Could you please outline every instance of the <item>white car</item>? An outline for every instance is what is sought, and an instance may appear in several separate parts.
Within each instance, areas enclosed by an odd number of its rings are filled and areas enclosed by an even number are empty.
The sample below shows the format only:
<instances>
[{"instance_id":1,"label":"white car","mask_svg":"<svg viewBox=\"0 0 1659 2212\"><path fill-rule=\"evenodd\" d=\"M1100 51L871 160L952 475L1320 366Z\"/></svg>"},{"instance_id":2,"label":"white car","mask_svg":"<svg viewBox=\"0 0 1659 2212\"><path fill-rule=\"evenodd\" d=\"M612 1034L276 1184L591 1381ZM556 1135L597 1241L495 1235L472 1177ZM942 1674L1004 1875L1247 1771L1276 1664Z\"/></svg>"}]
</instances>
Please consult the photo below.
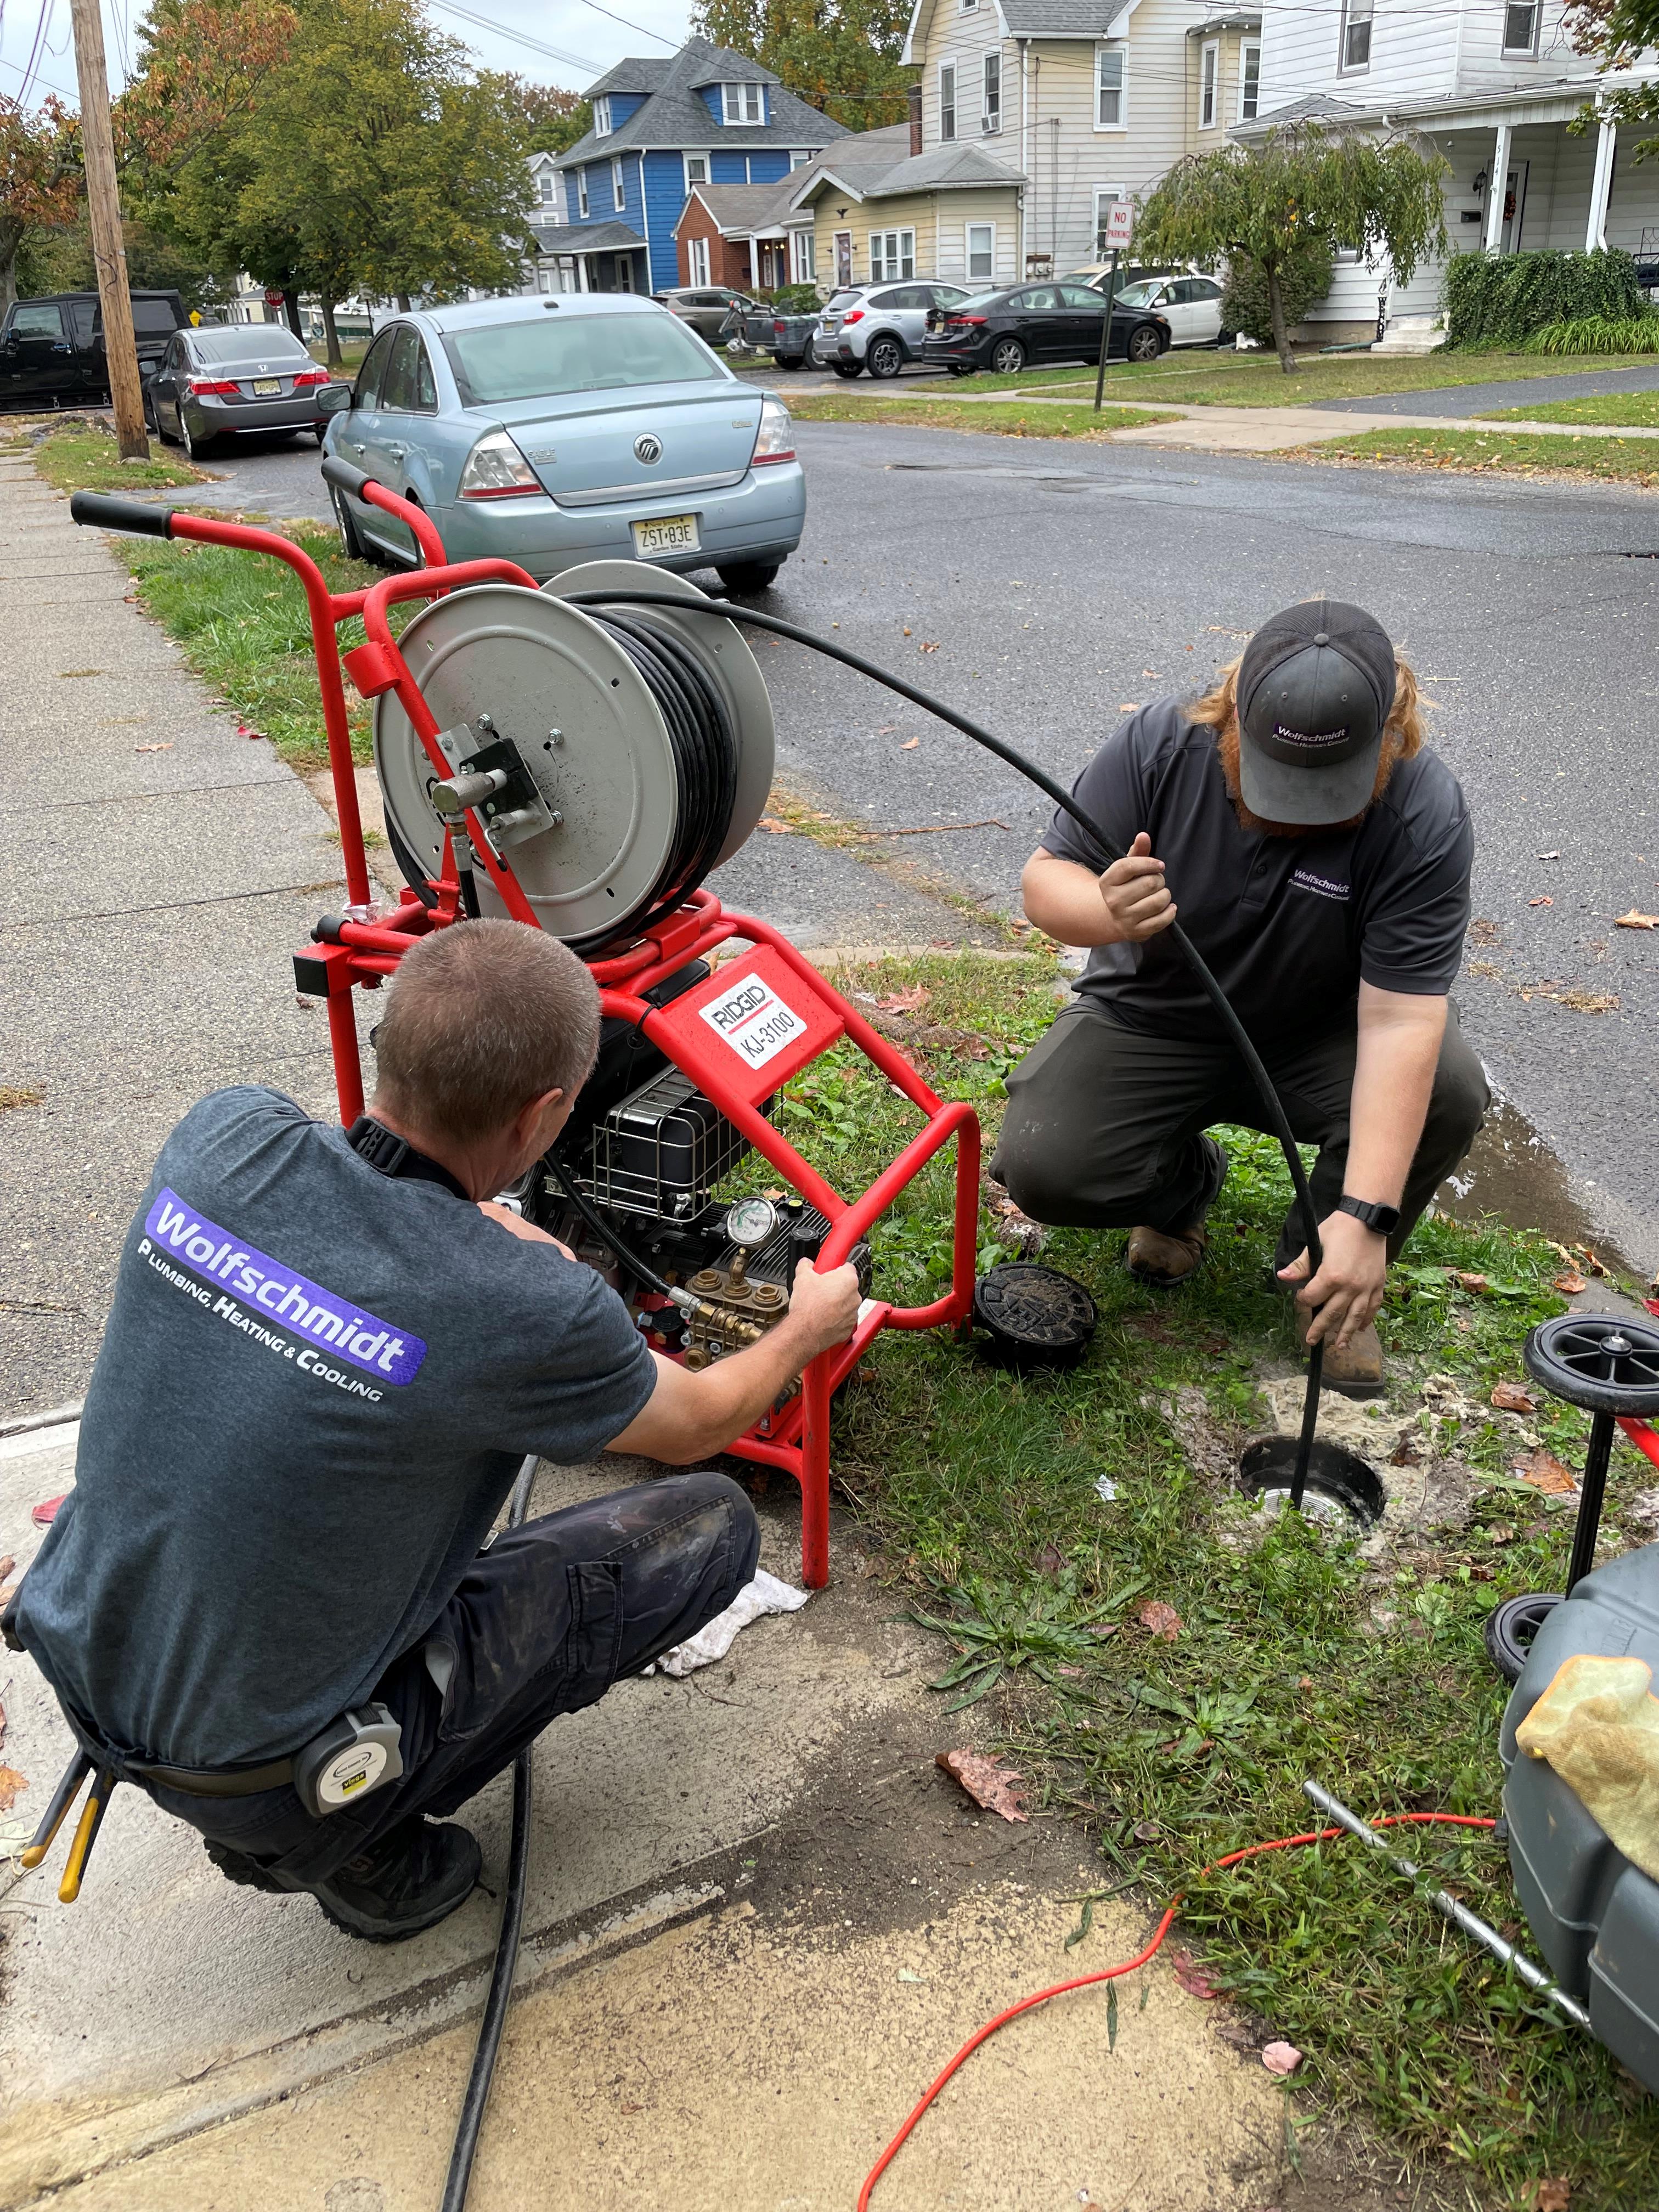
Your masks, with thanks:
<instances>
[{"instance_id":1,"label":"white car","mask_svg":"<svg viewBox=\"0 0 1659 2212\"><path fill-rule=\"evenodd\" d=\"M1125 307L1153 310L1164 316L1171 327L1171 347L1213 346L1231 341L1232 333L1223 331L1221 310L1222 284L1212 276L1191 270L1134 277L1117 288L1116 302ZM1075 273L1073 281L1083 281L1103 293L1109 280L1109 270L1094 266Z\"/></svg>"}]
</instances>

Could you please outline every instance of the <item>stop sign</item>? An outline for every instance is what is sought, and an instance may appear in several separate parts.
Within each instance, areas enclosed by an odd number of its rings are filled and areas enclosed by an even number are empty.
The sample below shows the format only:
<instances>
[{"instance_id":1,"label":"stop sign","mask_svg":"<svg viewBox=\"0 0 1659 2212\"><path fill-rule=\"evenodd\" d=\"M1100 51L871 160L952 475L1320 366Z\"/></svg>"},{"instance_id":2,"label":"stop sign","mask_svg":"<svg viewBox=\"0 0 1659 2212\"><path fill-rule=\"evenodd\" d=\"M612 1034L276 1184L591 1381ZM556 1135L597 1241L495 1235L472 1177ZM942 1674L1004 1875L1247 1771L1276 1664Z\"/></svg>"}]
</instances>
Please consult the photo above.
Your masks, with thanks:
<instances>
[{"instance_id":1,"label":"stop sign","mask_svg":"<svg viewBox=\"0 0 1659 2212\"><path fill-rule=\"evenodd\" d=\"M279 289L268 289L264 295L265 304L273 307L281 307L284 303L284 294Z\"/></svg>"}]
</instances>

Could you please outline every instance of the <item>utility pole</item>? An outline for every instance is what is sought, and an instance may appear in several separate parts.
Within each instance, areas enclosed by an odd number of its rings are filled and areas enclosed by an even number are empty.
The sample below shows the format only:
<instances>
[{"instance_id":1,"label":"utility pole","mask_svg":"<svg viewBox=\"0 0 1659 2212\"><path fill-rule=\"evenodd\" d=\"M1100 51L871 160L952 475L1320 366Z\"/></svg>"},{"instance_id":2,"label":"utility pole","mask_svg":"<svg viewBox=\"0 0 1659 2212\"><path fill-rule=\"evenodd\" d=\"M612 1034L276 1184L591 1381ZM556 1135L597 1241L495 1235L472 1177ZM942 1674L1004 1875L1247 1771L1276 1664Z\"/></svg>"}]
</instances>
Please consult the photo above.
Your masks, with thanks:
<instances>
[{"instance_id":1,"label":"utility pole","mask_svg":"<svg viewBox=\"0 0 1659 2212\"><path fill-rule=\"evenodd\" d=\"M70 0L91 231L118 449L122 460L148 460L149 451L145 425L115 167L107 72L99 0Z\"/></svg>"}]
</instances>

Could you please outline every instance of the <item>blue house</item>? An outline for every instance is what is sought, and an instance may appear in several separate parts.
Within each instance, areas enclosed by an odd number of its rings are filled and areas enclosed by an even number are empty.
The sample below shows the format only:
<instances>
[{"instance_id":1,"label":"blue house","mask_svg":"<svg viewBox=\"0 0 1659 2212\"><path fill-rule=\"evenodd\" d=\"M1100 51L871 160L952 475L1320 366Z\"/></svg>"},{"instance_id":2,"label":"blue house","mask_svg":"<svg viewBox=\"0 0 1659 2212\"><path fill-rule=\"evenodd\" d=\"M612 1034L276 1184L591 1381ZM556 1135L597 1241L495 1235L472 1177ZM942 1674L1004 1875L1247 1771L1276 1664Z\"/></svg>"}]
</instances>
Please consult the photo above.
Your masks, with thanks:
<instances>
[{"instance_id":1,"label":"blue house","mask_svg":"<svg viewBox=\"0 0 1659 2212\"><path fill-rule=\"evenodd\" d=\"M544 245L560 258L561 283L578 290L648 292L671 288L680 283L675 229L696 185L762 185L777 183L848 131L785 89L775 75L747 58L695 38L670 59L624 59L589 88L594 127L556 161L565 194L564 221Z\"/></svg>"}]
</instances>

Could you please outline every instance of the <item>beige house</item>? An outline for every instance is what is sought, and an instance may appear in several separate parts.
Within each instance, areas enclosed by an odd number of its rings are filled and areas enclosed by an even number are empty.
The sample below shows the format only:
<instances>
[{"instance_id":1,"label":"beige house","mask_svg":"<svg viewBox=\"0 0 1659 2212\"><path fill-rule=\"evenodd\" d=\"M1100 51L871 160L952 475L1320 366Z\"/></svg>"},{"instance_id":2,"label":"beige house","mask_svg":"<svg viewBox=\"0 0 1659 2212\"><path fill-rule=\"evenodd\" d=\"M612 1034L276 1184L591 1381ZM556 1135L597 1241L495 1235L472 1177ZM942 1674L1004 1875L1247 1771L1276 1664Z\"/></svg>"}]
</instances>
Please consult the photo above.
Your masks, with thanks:
<instances>
[{"instance_id":1,"label":"beige house","mask_svg":"<svg viewBox=\"0 0 1659 2212\"><path fill-rule=\"evenodd\" d=\"M931 278L986 287L1012 283L1020 278L1020 195L1025 179L976 145L956 143L920 151L921 126L914 123L842 140L820 155L796 181L790 197L792 220L810 213L813 222L813 268L821 290L870 282Z\"/></svg>"},{"instance_id":2,"label":"beige house","mask_svg":"<svg viewBox=\"0 0 1659 2212\"><path fill-rule=\"evenodd\" d=\"M1245 83L1259 72L1258 19L1241 14L1218 16L1195 0L915 0L903 58L921 69L923 158L939 149L970 146L1022 179L1015 259L1018 273L1067 270L1103 258L1105 211L1116 200L1142 197L1184 153L1224 141L1224 131L1239 121ZM1214 118L1205 122L1204 72L1214 71Z\"/></svg>"},{"instance_id":3,"label":"beige house","mask_svg":"<svg viewBox=\"0 0 1659 2212\"><path fill-rule=\"evenodd\" d=\"M1226 143L1230 129L1255 121L1260 105L1263 20L1259 10L1215 15L1188 27L1187 33L1189 126L1186 150L1200 154L1221 149Z\"/></svg>"}]
</instances>

